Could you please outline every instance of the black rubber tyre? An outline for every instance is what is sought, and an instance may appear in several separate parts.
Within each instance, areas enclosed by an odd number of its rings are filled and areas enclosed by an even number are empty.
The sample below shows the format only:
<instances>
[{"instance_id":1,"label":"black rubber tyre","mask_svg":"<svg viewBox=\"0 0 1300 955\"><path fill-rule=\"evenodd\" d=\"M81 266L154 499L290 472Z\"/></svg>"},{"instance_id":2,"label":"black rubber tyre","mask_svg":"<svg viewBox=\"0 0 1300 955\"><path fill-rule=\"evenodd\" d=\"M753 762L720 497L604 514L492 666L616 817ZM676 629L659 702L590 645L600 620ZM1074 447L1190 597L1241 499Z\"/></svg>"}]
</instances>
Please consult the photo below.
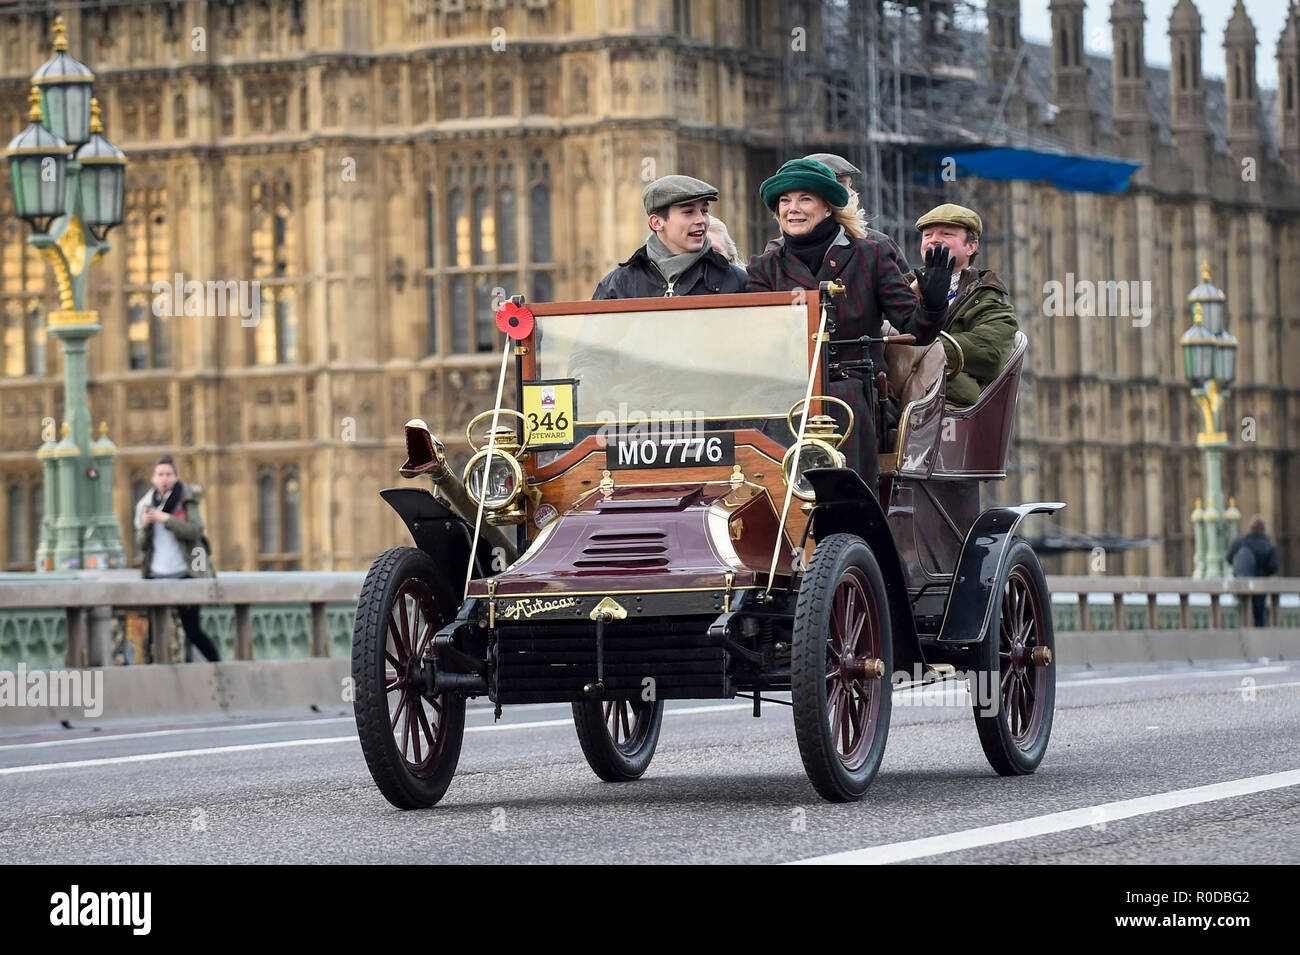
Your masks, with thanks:
<instances>
[{"instance_id":1,"label":"black rubber tyre","mask_svg":"<svg viewBox=\"0 0 1300 955\"><path fill-rule=\"evenodd\" d=\"M1053 722L1056 666L1050 595L1037 555L1026 541L1017 540L1012 543L995 593L997 601L990 619L989 630L978 649L979 663L972 695L977 731L987 760L1001 776L1023 775L1034 772L1045 755Z\"/></svg>"},{"instance_id":2,"label":"black rubber tyre","mask_svg":"<svg viewBox=\"0 0 1300 955\"><path fill-rule=\"evenodd\" d=\"M891 713L892 627L882 574L870 548L857 535L833 534L818 543L802 579L796 605L792 642L792 700L796 738L806 773L818 793L833 803L860 799L871 785L883 758Z\"/></svg>"},{"instance_id":3,"label":"black rubber tyre","mask_svg":"<svg viewBox=\"0 0 1300 955\"><path fill-rule=\"evenodd\" d=\"M630 700L594 700L573 702L572 707L575 727L581 748L590 766L597 776L606 782L624 782L640 778L650 765L659 739L664 709L664 700L645 701L638 698Z\"/></svg>"},{"instance_id":4,"label":"black rubber tyre","mask_svg":"<svg viewBox=\"0 0 1300 955\"><path fill-rule=\"evenodd\" d=\"M454 694L443 694L433 703L420 696L415 683L419 662L434 633L453 617L457 609L449 582L429 555L412 547L396 547L381 554L369 568L358 602L352 648L355 717L362 750L374 781L388 802L404 810L434 806L445 795L458 763L465 722L465 698Z\"/></svg>"}]
</instances>

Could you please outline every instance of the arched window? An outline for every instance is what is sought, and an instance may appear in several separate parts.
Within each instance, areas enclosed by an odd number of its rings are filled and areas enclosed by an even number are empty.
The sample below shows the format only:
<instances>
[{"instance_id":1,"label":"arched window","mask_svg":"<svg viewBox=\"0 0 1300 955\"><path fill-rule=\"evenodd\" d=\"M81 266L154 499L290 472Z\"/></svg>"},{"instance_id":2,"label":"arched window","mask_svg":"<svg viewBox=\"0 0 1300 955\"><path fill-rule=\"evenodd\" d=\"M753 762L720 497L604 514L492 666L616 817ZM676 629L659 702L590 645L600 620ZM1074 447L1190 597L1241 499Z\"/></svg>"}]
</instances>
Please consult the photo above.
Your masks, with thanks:
<instances>
[{"instance_id":1,"label":"arched window","mask_svg":"<svg viewBox=\"0 0 1300 955\"><path fill-rule=\"evenodd\" d=\"M1179 89L1187 89L1187 63L1186 52L1180 49L1179 56Z\"/></svg>"},{"instance_id":2,"label":"arched window","mask_svg":"<svg viewBox=\"0 0 1300 955\"><path fill-rule=\"evenodd\" d=\"M426 257L425 279L426 289L426 310L427 354L437 354L439 339L437 324L438 306L438 283L433 273L436 266L436 197L433 189L425 189L425 235Z\"/></svg>"},{"instance_id":3,"label":"arched window","mask_svg":"<svg viewBox=\"0 0 1300 955\"><path fill-rule=\"evenodd\" d=\"M293 363L299 362L298 269L297 236L293 186L282 169L274 181L255 180L251 189L252 207L250 214L252 258L252 274L258 289L256 322L253 326L253 362L262 365ZM243 309L253 304L252 294L240 290L229 294L224 304L226 315L243 317Z\"/></svg>"},{"instance_id":4,"label":"arched window","mask_svg":"<svg viewBox=\"0 0 1300 955\"><path fill-rule=\"evenodd\" d=\"M1235 61L1234 66L1233 99L1240 100L1243 98L1242 93L1242 74L1240 61Z\"/></svg>"},{"instance_id":5,"label":"arched window","mask_svg":"<svg viewBox=\"0 0 1300 955\"><path fill-rule=\"evenodd\" d=\"M509 76L502 75L497 77L494 84L493 99L493 115L508 115L514 112L513 95L513 82Z\"/></svg>"},{"instance_id":6,"label":"arched window","mask_svg":"<svg viewBox=\"0 0 1300 955\"><path fill-rule=\"evenodd\" d=\"M128 368L135 370L170 367L170 333L174 323L184 318L185 289L171 289L174 278L171 266L170 243L166 209L167 194L164 188L139 190L129 195L126 219L126 327ZM166 290L154 296L153 283L166 282Z\"/></svg>"},{"instance_id":7,"label":"arched window","mask_svg":"<svg viewBox=\"0 0 1300 955\"><path fill-rule=\"evenodd\" d=\"M552 259L550 216L550 195L548 186L540 183L530 188L530 259L536 263L549 263Z\"/></svg>"},{"instance_id":8,"label":"arched window","mask_svg":"<svg viewBox=\"0 0 1300 955\"><path fill-rule=\"evenodd\" d=\"M1121 78L1128 78L1130 74L1129 63L1129 46L1127 37L1126 36L1121 39L1121 57L1120 61L1121 67Z\"/></svg>"},{"instance_id":9,"label":"arched window","mask_svg":"<svg viewBox=\"0 0 1300 955\"><path fill-rule=\"evenodd\" d=\"M528 112L535 115L547 113L547 80L540 74L534 74L529 78Z\"/></svg>"},{"instance_id":10,"label":"arched window","mask_svg":"<svg viewBox=\"0 0 1300 955\"><path fill-rule=\"evenodd\" d=\"M448 194L448 230L447 235L449 264L462 268L470 266L470 227L466 201L464 191L456 187Z\"/></svg>"},{"instance_id":11,"label":"arched window","mask_svg":"<svg viewBox=\"0 0 1300 955\"><path fill-rule=\"evenodd\" d=\"M470 351L469 318L470 312L468 277L463 274L451 276L449 283L449 309L452 321L452 350L457 353L466 353Z\"/></svg>"},{"instance_id":12,"label":"arched window","mask_svg":"<svg viewBox=\"0 0 1300 955\"><path fill-rule=\"evenodd\" d=\"M497 228L497 258L500 263L509 264L517 262L517 230L516 226L517 206L514 188L510 185L503 185L497 192L496 224Z\"/></svg>"},{"instance_id":13,"label":"arched window","mask_svg":"<svg viewBox=\"0 0 1300 955\"><path fill-rule=\"evenodd\" d=\"M496 247L495 242L495 228L494 213L488 190L480 186L473 193L473 210L470 220L473 250L472 261L474 265L483 265L494 264Z\"/></svg>"},{"instance_id":14,"label":"arched window","mask_svg":"<svg viewBox=\"0 0 1300 955\"><path fill-rule=\"evenodd\" d=\"M279 553L280 530L279 525L279 511L275 478L270 474L263 474L258 480L258 519L259 555L270 555Z\"/></svg>"},{"instance_id":15,"label":"arched window","mask_svg":"<svg viewBox=\"0 0 1300 955\"><path fill-rule=\"evenodd\" d=\"M25 231L13 216L12 205L5 196L0 202L0 375L15 376L45 373L45 324L41 298L45 288L46 266L35 249L25 242Z\"/></svg>"},{"instance_id":16,"label":"arched window","mask_svg":"<svg viewBox=\"0 0 1300 955\"><path fill-rule=\"evenodd\" d=\"M1059 54L1058 58L1061 66L1069 66L1069 36L1067 27L1062 26L1058 35L1058 40L1057 44Z\"/></svg>"},{"instance_id":17,"label":"arched window","mask_svg":"<svg viewBox=\"0 0 1300 955\"><path fill-rule=\"evenodd\" d=\"M301 489L296 472L284 477L281 488L281 520L282 528L281 553L294 556L286 561L285 570L299 569L300 562L297 558L301 551L300 525Z\"/></svg>"}]
</instances>

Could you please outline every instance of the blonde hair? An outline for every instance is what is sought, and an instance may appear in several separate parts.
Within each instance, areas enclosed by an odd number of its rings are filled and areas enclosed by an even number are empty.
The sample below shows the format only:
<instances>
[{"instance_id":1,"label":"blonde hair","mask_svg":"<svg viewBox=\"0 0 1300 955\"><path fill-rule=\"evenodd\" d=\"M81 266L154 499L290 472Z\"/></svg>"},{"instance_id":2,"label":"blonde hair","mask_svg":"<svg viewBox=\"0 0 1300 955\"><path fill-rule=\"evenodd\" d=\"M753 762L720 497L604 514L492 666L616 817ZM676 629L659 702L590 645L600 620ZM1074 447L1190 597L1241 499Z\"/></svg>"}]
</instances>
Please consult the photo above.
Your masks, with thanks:
<instances>
[{"instance_id":1,"label":"blonde hair","mask_svg":"<svg viewBox=\"0 0 1300 955\"><path fill-rule=\"evenodd\" d=\"M839 225L844 228L846 235L855 238L865 238L867 234L867 214L859 205L856 191L849 189L849 203L843 207L835 207L823 197L817 196L830 210L832 216ZM772 217L779 222L780 216L774 209Z\"/></svg>"},{"instance_id":2,"label":"blonde hair","mask_svg":"<svg viewBox=\"0 0 1300 955\"><path fill-rule=\"evenodd\" d=\"M711 215L708 231L717 233L720 246L718 250L728 261L734 264L743 264L739 251L724 222L720 219Z\"/></svg>"}]
</instances>

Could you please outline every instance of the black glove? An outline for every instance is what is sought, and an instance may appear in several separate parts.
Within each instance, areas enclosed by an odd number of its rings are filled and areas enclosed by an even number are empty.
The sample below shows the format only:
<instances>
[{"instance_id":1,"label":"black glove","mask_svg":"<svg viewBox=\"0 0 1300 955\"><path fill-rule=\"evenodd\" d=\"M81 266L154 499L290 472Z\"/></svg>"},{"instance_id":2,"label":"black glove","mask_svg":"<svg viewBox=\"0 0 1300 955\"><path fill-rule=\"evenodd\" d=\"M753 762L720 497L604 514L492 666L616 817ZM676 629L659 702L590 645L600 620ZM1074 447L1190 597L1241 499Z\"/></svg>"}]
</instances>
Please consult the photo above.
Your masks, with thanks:
<instances>
[{"instance_id":1,"label":"black glove","mask_svg":"<svg viewBox=\"0 0 1300 955\"><path fill-rule=\"evenodd\" d=\"M936 242L925 251L924 260L924 268L917 270L918 289L924 306L931 311L946 309L953 271L953 262L947 246Z\"/></svg>"}]
</instances>

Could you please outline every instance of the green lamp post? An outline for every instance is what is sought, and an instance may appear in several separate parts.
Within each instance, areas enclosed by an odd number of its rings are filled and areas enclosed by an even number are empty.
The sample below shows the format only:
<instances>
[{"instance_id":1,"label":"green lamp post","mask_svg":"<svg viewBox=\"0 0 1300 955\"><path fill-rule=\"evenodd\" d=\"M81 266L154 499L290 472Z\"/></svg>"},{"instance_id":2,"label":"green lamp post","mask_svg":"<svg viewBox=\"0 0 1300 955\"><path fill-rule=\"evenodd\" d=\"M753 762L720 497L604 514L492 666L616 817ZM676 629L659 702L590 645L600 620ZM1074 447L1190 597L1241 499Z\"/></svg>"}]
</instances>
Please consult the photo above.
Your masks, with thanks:
<instances>
[{"instance_id":1,"label":"green lamp post","mask_svg":"<svg viewBox=\"0 0 1300 955\"><path fill-rule=\"evenodd\" d=\"M1218 578L1228 576L1225 555L1235 523L1235 506L1225 511L1221 469L1221 452L1228 444L1223 425L1224 403L1236 372L1237 340L1227 330L1226 295L1211 283L1208 262L1202 264L1201 281L1188 295L1194 322L1181 338L1185 374L1202 415L1203 428L1195 440L1205 455L1206 492L1203 502L1199 499L1192 515L1195 547L1194 578Z\"/></svg>"},{"instance_id":2,"label":"green lamp post","mask_svg":"<svg viewBox=\"0 0 1300 955\"><path fill-rule=\"evenodd\" d=\"M48 434L37 454L44 467L45 510L35 561L38 571L123 567L124 555L112 502L114 446L107 436L107 426L101 422L98 440L92 441L87 395L86 342L101 330L97 312L83 308L89 267L111 248L105 239L108 230L122 223L126 157L104 138L97 102L92 98L93 73L68 53L63 17L54 19L54 54L32 77L30 124L6 149L17 216L33 226L28 240L54 268L60 308L48 314L48 332L64 344L64 420L58 435Z\"/></svg>"}]
</instances>

